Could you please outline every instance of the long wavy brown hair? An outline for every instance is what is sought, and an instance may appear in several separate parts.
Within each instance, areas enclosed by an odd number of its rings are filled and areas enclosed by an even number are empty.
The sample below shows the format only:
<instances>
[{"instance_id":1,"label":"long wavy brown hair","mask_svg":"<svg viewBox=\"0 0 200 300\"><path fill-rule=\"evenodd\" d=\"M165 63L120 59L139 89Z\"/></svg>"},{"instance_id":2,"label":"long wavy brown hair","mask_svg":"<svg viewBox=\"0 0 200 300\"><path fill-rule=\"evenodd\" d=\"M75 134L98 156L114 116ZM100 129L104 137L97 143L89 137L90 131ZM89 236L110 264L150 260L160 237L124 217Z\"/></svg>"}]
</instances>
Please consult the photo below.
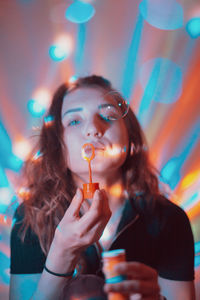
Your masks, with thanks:
<instances>
[{"instance_id":1,"label":"long wavy brown hair","mask_svg":"<svg viewBox=\"0 0 200 300\"><path fill-rule=\"evenodd\" d=\"M78 79L72 84L64 84L59 87L54 95L47 115L44 121L39 135L38 142L29 158L26 162L22 171L22 180L27 192L22 195L22 199L24 203L24 217L21 235L22 240L24 240L27 229L30 228L37 234L43 252L47 254L53 238L56 227L63 216L71 201L75 193L76 187L66 163L66 148L63 139L64 130L61 120L61 111L64 98L66 94L80 87L87 87L103 89L106 93L114 91L109 81L102 77L94 75L93 76L83 77ZM143 193L154 199L159 194L158 181L156 174L156 170L152 167L149 161L146 141L140 125L134 113L130 108L124 119L128 132L130 144L126 160L121 168L125 188L130 198L134 198L139 193ZM40 154L34 155L38 152Z\"/></svg>"}]
</instances>

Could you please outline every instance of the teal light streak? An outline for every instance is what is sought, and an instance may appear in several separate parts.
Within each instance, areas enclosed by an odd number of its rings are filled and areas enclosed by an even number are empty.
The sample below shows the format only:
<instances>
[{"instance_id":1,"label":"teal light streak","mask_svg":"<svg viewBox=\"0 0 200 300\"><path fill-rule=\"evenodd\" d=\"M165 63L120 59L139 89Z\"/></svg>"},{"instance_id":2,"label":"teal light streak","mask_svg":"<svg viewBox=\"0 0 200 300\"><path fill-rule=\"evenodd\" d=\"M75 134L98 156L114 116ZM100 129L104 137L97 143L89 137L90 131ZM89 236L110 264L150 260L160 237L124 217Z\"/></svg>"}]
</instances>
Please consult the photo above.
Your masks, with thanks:
<instances>
[{"instance_id":1,"label":"teal light streak","mask_svg":"<svg viewBox=\"0 0 200 300\"><path fill-rule=\"evenodd\" d=\"M132 92L133 91L136 79L136 72L138 64L138 56L140 44L142 33L144 21L142 16L139 14L136 21L136 25L133 34L130 46L128 52L127 58L123 74L122 86L121 90L123 95L128 102L130 101L130 97Z\"/></svg>"}]
</instances>

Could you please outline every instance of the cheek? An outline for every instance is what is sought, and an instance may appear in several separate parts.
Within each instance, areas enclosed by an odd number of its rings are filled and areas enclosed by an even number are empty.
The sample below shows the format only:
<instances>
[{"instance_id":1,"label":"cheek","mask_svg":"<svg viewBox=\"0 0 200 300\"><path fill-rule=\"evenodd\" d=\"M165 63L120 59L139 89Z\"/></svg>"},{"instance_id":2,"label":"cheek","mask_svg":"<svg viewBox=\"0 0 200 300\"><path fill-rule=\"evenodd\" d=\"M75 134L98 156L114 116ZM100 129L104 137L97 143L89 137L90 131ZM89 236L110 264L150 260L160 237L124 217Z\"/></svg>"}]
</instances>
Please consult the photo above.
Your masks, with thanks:
<instances>
[{"instance_id":1,"label":"cheek","mask_svg":"<svg viewBox=\"0 0 200 300\"><path fill-rule=\"evenodd\" d=\"M74 135L65 134L64 138L65 146L66 144L67 154L67 161L68 165L76 163L78 160L79 162L81 158L81 154L80 145L77 140L77 139L74 138Z\"/></svg>"},{"instance_id":2,"label":"cheek","mask_svg":"<svg viewBox=\"0 0 200 300\"><path fill-rule=\"evenodd\" d=\"M117 143L123 147L124 146L126 146L127 147L129 143L128 134L125 126L118 126L120 127L116 127L112 134L113 136L113 138L116 142Z\"/></svg>"}]
</instances>

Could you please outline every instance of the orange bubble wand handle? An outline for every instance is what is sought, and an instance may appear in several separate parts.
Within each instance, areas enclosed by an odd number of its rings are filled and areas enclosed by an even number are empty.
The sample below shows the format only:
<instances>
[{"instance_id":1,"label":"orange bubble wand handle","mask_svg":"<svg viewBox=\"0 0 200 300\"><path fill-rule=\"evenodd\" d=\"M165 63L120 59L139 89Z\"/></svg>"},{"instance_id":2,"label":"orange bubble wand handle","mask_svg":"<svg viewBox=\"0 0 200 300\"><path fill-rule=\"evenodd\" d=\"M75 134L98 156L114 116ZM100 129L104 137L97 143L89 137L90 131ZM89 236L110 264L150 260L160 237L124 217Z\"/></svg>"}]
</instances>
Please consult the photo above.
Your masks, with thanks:
<instances>
[{"instance_id":1,"label":"orange bubble wand handle","mask_svg":"<svg viewBox=\"0 0 200 300\"><path fill-rule=\"evenodd\" d=\"M91 165L91 160L88 160L89 174L89 183L92 183L92 178Z\"/></svg>"},{"instance_id":2,"label":"orange bubble wand handle","mask_svg":"<svg viewBox=\"0 0 200 300\"><path fill-rule=\"evenodd\" d=\"M88 162L89 174L89 183L87 183L83 184L83 190L84 198L88 198L89 199L93 198L93 193L94 195L95 190L99 188L99 183L92 183L92 175L91 164L91 160L94 159L95 155L95 149L92 143L87 143L82 146L82 155L83 159L84 159Z\"/></svg>"}]
</instances>

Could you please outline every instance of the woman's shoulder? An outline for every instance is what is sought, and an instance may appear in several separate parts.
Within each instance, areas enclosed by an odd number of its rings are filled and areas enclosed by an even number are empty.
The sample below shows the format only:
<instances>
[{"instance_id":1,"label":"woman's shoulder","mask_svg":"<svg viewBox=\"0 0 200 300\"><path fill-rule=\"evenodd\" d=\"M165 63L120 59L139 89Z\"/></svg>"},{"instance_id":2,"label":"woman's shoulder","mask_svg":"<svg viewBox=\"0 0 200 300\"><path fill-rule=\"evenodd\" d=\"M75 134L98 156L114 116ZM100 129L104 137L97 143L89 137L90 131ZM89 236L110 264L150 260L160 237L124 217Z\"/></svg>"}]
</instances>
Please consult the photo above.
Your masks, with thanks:
<instances>
[{"instance_id":1,"label":"woman's shoulder","mask_svg":"<svg viewBox=\"0 0 200 300\"><path fill-rule=\"evenodd\" d=\"M16 238L21 240L21 237L24 236L24 243L32 243L30 244L38 243L38 238L34 231L33 230L29 225L26 228L25 214L25 205L22 201L15 210L13 217L12 227L11 234L11 239Z\"/></svg>"},{"instance_id":2,"label":"woman's shoulder","mask_svg":"<svg viewBox=\"0 0 200 300\"><path fill-rule=\"evenodd\" d=\"M156 212L164 214L167 217L173 217L182 216L186 216L186 213L182 207L169 199L165 196L164 195L160 195L156 198L155 203L155 210Z\"/></svg>"},{"instance_id":3,"label":"woman's shoulder","mask_svg":"<svg viewBox=\"0 0 200 300\"><path fill-rule=\"evenodd\" d=\"M15 226L19 224L23 223L24 218L25 214L25 207L23 202L19 204L15 209L13 216L13 227L15 224Z\"/></svg>"},{"instance_id":4,"label":"woman's shoulder","mask_svg":"<svg viewBox=\"0 0 200 300\"><path fill-rule=\"evenodd\" d=\"M186 215L186 214L182 208L177 204L173 202L163 194L153 195L144 193L131 199L131 203L133 204L134 209L142 215L147 216L162 216L167 218L170 217L174 217L178 215L182 216Z\"/></svg>"},{"instance_id":5,"label":"woman's shoulder","mask_svg":"<svg viewBox=\"0 0 200 300\"><path fill-rule=\"evenodd\" d=\"M154 213L155 217L159 220L161 225L165 227L171 228L175 228L174 229L179 227L183 229L183 230L189 228L190 228L190 222L186 212L182 207L175 203L170 200L161 194L156 200L155 203Z\"/></svg>"}]
</instances>

